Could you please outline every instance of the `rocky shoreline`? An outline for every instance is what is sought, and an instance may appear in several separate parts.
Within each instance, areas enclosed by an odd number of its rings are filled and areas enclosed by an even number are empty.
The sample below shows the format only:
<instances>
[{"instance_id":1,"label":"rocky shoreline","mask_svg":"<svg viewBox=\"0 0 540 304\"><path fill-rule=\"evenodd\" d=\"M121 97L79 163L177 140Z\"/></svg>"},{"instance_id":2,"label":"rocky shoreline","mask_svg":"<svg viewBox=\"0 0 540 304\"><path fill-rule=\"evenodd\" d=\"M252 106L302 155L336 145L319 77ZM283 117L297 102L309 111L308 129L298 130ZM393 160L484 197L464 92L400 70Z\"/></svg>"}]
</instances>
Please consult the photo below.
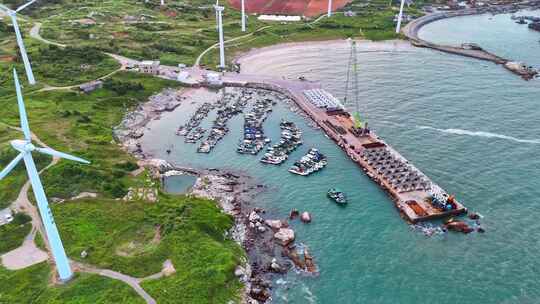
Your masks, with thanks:
<instances>
[{"instance_id":1,"label":"rocky shoreline","mask_svg":"<svg viewBox=\"0 0 540 304\"><path fill-rule=\"evenodd\" d=\"M161 117L162 112L175 110L195 89L188 89L184 91L167 89L150 97L148 101L126 115L123 121L114 131L114 137L127 151L139 159L138 166L147 168L155 179L162 180L165 176L186 174L198 176L194 186L188 191L188 195L216 200L224 212L232 216L235 224L229 233L230 237L242 246L246 253L247 261L236 268L235 274L246 287L241 302L251 304L271 302L272 277L277 274L283 274L293 268L306 273L317 274L318 270L308 248L301 244L295 245L295 232L289 225L288 220L300 220L306 223L311 222L311 216L305 211L301 217L298 211L292 210L288 219L273 219L268 217L265 210L253 204L257 195L267 190L266 186L257 182L251 177L244 173L212 168L200 169L182 167L171 164L164 160L154 158L143 151L139 140L143 135L148 122Z\"/></svg>"}]
</instances>

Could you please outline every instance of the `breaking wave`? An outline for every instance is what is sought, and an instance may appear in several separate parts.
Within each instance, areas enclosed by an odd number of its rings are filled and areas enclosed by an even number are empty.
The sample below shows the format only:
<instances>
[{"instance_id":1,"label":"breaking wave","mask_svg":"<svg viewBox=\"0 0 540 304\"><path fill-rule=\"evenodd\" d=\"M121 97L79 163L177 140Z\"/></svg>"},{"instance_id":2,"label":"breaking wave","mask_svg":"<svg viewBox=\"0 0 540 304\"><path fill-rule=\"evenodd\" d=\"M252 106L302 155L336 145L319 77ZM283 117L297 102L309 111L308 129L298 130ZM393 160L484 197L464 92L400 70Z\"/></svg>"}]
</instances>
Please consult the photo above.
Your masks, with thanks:
<instances>
[{"instance_id":1,"label":"breaking wave","mask_svg":"<svg viewBox=\"0 0 540 304\"><path fill-rule=\"evenodd\" d=\"M416 126L420 129L427 129L449 134L462 135L481 137L488 138L496 138L501 139L508 140L521 143L540 144L540 139L522 139L514 137L501 134L494 133L481 131L472 131L460 129L442 129L426 126Z\"/></svg>"}]
</instances>

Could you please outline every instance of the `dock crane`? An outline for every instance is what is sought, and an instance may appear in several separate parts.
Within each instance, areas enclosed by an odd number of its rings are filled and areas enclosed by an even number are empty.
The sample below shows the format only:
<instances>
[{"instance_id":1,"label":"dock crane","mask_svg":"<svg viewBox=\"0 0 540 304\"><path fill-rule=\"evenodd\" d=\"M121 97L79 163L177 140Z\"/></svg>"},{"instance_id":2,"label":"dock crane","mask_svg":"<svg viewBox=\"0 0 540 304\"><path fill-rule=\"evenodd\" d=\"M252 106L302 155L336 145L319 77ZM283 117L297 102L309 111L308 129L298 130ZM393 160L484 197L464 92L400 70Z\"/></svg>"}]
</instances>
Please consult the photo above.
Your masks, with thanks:
<instances>
[{"instance_id":1,"label":"dock crane","mask_svg":"<svg viewBox=\"0 0 540 304\"><path fill-rule=\"evenodd\" d=\"M360 114L359 103L359 96L358 73L358 63L357 54L356 41L349 38L350 44L351 42L351 47L348 65L347 77L345 91L344 104L347 105L349 98L349 94L351 90L353 99L354 97L355 110L352 116L353 116L354 128L353 133L360 135L367 135L369 132L367 119L363 122Z\"/></svg>"}]
</instances>

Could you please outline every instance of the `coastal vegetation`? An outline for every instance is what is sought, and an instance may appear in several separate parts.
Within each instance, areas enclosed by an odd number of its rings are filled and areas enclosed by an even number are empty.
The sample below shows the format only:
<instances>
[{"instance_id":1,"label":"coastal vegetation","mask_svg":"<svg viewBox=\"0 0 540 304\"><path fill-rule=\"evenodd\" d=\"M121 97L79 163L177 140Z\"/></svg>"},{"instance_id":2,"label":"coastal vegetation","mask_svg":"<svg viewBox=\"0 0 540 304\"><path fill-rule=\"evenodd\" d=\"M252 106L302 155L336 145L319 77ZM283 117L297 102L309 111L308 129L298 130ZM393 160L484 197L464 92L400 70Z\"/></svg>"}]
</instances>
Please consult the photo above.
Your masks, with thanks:
<instances>
[{"instance_id":1,"label":"coastal vegetation","mask_svg":"<svg viewBox=\"0 0 540 304\"><path fill-rule=\"evenodd\" d=\"M73 153L92 161L91 166L64 161L44 172L42 176L49 197L69 198L83 192L98 192L109 198L123 197L132 179L128 174L133 167L133 159L114 144L112 130L121 120L125 112L147 99L150 95L167 87L177 87L178 83L136 74L123 72L113 76L111 81L117 85L87 94L66 90L44 91L26 95L25 99L31 126L39 138L56 149ZM13 95L0 99L1 108L0 113L5 123L16 127L19 123L17 106ZM119 87L135 87L140 89L116 92ZM15 155L7 154L1 160L9 161ZM15 153L10 147L6 147L6 153ZM6 182L0 181L0 188ZM65 183L66 178L71 183Z\"/></svg>"},{"instance_id":2,"label":"coastal vegetation","mask_svg":"<svg viewBox=\"0 0 540 304\"><path fill-rule=\"evenodd\" d=\"M55 86L64 86L80 84L87 82L106 75L119 68L120 66L118 62L95 47L82 46L84 47L73 47L69 46L64 48L53 45L45 45L33 50L29 55L35 64L33 70L38 78L45 79L47 84Z\"/></svg>"},{"instance_id":3,"label":"coastal vegetation","mask_svg":"<svg viewBox=\"0 0 540 304\"><path fill-rule=\"evenodd\" d=\"M221 212L214 201L161 194L158 204L139 201L129 202L101 199L81 200L65 204L55 205L53 209L68 255L79 261L100 267L115 270L132 276L142 278L160 272L165 261L169 259L176 270L173 275L161 279L145 281L142 286L160 303L223 303L236 297L240 284L234 275L234 270L243 255L240 246L224 235L234 225L231 217ZM81 258L81 251L87 252L86 258Z\"/></svg>"}]
</instances>

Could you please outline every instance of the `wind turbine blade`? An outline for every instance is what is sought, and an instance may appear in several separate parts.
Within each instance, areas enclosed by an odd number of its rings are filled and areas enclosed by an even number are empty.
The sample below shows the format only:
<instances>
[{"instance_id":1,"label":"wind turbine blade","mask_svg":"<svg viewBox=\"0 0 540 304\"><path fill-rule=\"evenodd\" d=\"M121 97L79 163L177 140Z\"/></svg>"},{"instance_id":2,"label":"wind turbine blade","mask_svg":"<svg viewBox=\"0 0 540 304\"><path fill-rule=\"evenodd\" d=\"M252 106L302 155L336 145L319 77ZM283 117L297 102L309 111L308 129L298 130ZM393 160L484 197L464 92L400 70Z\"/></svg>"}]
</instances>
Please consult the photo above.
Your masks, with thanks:
<instances>
[{"instance_id":1,"label":"wind turbine blade","mask_svg":"<svg viewBox=\"0 0 540 304\"><path fill-rule=\"evenodd\" d=\"M7 12L11 11L11 9L10 9L4 5L2 4L0 4L0 9L5 10Z\"/></svg>"},{"instance_id":2,"label":"wind turbine blade","mask_svg":"<svg viewBox=\"0 0 540 304\"><path fill-rule=\"evenodd\" d=\"M32 4L38 0L33 0L21 6L14 11L17 12L18 12L24 9Z\"/></svg>"},{"instance_id":3,"label":"wind turbine blade","mask_svg":"<svg viewBox=\"0 0 540 304\"><path fill-rule=\"evenodd\" d=\"M10 173L21 160L24 156L24 155L25 154L21 153L9 163L8 166L3 169L0 173L0 180L2 180L6 175Z\"/></svg>"},{"instance_id":4,"label":"wind turbine blade","mask_svg":"<svg viewBox=\"0 0 540 304\"><path fill-rule=\"evenodd\" d=\"M23 61L28 81L30 85L34 85L36 83L31 67L30 63L24 44L23 40L17 21L16 15L12 13L11 17L17 41Z\"/></svg>"},{"instance_id":5,"label":"wind turbine blade","mask_svg":"<svg viewBox=\"0 0 540 304\"><path fill-rule=\"evenodd\" d=\"M23 98L19 81L17 73L15 69L13 71L17 97L20 118L21 128L27 141L31 141L31 132L30 132L28 120L24 104Z\"/></svg>"},{"instance_id":6,"label":"wind turbine blade","mask_svg":"<svg viewBox=\"0 0 540 304\"><path fill-rule=\"evenodd\" d=\"M65 153L57 151L51 148L36 148L35 151L53 156L75 161L87 164L90 164L90 162L84 159Z\"/></svg>"}]
</instances>

